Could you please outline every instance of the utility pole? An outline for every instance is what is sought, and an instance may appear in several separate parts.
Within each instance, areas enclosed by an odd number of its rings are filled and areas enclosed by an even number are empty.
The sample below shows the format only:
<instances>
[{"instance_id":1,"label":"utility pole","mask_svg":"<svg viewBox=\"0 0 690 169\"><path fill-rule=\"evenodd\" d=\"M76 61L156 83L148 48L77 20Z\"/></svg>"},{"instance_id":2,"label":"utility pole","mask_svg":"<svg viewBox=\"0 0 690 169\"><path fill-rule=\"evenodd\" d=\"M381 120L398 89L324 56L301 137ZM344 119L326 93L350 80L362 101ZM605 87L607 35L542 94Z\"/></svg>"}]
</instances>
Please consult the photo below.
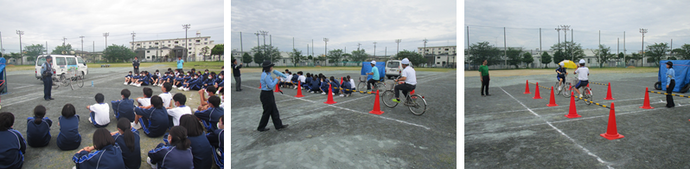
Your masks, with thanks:
<instances>
[{"instance_id":1,"label":"utility pole","mask_svg":"<svg viewBox=\"0 0 690 169\"><path fill-rule=\"evenodd\" d=\"M357 50L359 51L360 49L361 43L357 43L359 44L356 46L358 46Z\"/></svg>"},{"instance_id":2,"label":"utility pole","mask_svg":"<svg viewBox=\"0 0 690 169\"><path fill-rule=\"evenodd\" d=\"M541 32L541 28L539 28L539 36L540 44L539 53L541 53L542 49L542 41ZM469 47L468 48L469 50Z\"/></svg>"},{"instance_id":3,"label":"utility pole","mask_svg":"<svg viewBox=\"0 0 690 169\"><path fill-rule=\"evenodd\" d=\"M373 50L374 54L374 59L376 57L375 52L376 54L376 43L378 42L373 42L374 46L374 52Z\"/></svg>"},{"instance_id":4,"label":"utility pole","mask_svg":"<svg viewBox=\"0 0 690 169\"><path fill-rule=\"evenodd\" d=\"M295 48L295 41L293 36L293 51Z\"/></svg>"},{"instance_id":5,"label":"utility pole","mask_svg":"<svg viewBox=\"0 0 690 169\"><path fill-rule=\"evenodd\" d=\"M601 45L600 40L601 42L601 32L599 29L598 34L599 38L598 36L599 40L598 38L599 41L598 44Z\"/></svg>"},{"instance_id":6,"label":"utility pole","mask_svg":"<svg viewBox=\"0 0 690 169\"><path fill-rule=\"evenodd\" d=\"M506 32L506 27L504 27L504 56L506 59L505 58L505 63L506 67L508 67L507 62L508 57L507 56L507 47Z\"/></svg>"},{"instance_id":7,"label":"utility pole","mask_svg":"<svg viewBox=\"0 0 690 169\"><path fill-rule=\"evenodd\" d=\"M567 42L567 31L570 30L570 25L561 25L562 29L563 31L564 29L564 42ZM567 52L569 47L567 43L563 43L565 44L565 49ZM574 56L571 56L571 60L574 60Z\"/></svg>"},{"instance_id":8,"label":"utility pole","mask_svg":"<svg viewBox=\"0 0 690 169\"><path fill-rule=\"evenodd\" d=\"M84 56L83 45L83 40L84 36L80 36L81 40L81 50L82 58Z\"/></svg>"},{"instance_id":9,"label":"utility pole","mask_svg":"<svg viewBox=\"0 0 690 169\"><path fill-rule=\"evenodd\" d=\"M0 53L4 52L4 48L2 46L2 40L1 31L0 34Z\"/></svg>"},{"instance_id":10,"label":"utility pole","mask_svg":"<svg viewBox=\"0 0 690 169\"><path fill-rule=\"evenodd\" d=\"M574 46L574 31L575 30L571 29L571 42ZM571 54L570 52L571 56L571 59L574 60L574 50L571 50Z\"/></svg>"},{"instance_id":11,"label":"utility pole","mask_svg":"<svg viewBox=\"0 0 690 169\"><path fill-rule=\"evenodd\" d=\"M131 33L132 37L132 45L131 43L132 47L132 51L134 51L134 40L136 33L134 32Z\"/></svg>"},{"instance_id":12,"label":"utility pole","mask_svg":"<svg viewBox=\"0 0 690 169\"><path fill-rule=\"evenodd\" d=\"M66 45L66 39L67 38L63 37L63 47L67 46Z\"/></svg>"},{"instance_id":13,"label":"utility pole","mask_svg":"<svg viewBox=\"0 0 690 169\"><path fill-rule=\"evenodd\" d=\"M314 54L314 42L312 38L312 51L311 49L312 53L312 56L315 57Z\"/></svg>"},{"instance_id":14,"label":"utility pole","mask_svg":"<svg viewBox=\"0 0 690 169\"><path fill-rule=\"evenodd\" d=\"M186 24L182 25L185 30L185 49L183 51L185 52L183 56L185 56L185 60L188 60L188 50L187 52L188 48L188 40L187 33L189 28L190 30L190 24Z\"/></svg>"},{"instance_id":15,"label":"utility pole","mask_svg":"<svg viewBox=\"0 0 690 169\"><path fill-rule=\"evenodd\" d=\"M554 29L558 32L558 37L557 35L558 39L558 50L560 51L561 50L560 37L560 30L562 30L560 27L560 26L557 28Z\"/></svg>"},{"instance_id":16,"label":"utility pole","mask_svg":"<svg viewBox=\"0 0 690 169\"><path fill-rule=\"evenodd\" d=\"M20 56L22 56L21 58L23 58L23 52L21 41L21 35L25 34L24 33L24 31L16 30L18 31L16 31L19 36L20 44Z\"/></svg>"},{"instance_id":17,"label":"utility pole","mask_svg":"<svg viewBox=\"0 0 690 169\"><path fill-rule=\"evenodd\" d=\"M399 44L401 41L401 39L396 39L395 42L397 43L396 54L396 56L399 52Z\"/></svg>"},{"instance_id":18,"label":"utility pole","mask_svg":"<svg viewBox=\"0 0 690 169\"><path fill-rule=\"evenodd\" d=\"M641 45L642 47L643 59L645 55L644 48L644 34L648 32L648 29L646 29L640 28L640 33L642 33L642 43Z\"/></svg>"},{"instance_id":19,"label":"utility pole","mask_svg":"<svg viewBox=\"0 0 690 169\"><path fill-rule=\"evenodd\" d=\"M325 57L327 54L327 42L330 40L327 38L323 38L323 39L325 43L324 54Z\"/></svg>"},{"instance_id":20,"label":"utility pole","mask_svg":"<svg viewBox=\"0 0 690 169\"><path fill-rule=\"evenodd\" d=\"M242 37L242 32L240 32L240 38L241 44L240 42L241 46L241 53L244 54L243 52L243 48Z\"/></svg>"},{"instance_id":21,"label":"utility pole","mask_svg":"<svg viewBox=\"0 0 690 169\"><path fill-rule=\"evenodd\" d=\"M384 57L387 56L387 45L385 48Z\"/></svg>"},{"instance_id":22,"label":"utility pole","mask_svg":"<svg viewBox=\"0 0 690 169\"><path fill-rule=\"evenodd\" d=\"M624 60L626 68L627 66L627 61L625 60L627 53L625 42L625 31L623 32L624 34L624 44L623 42L624 46L624 53L623 51L624 55Z\"/></svg>"},{"instance_id":23,"label":"utility pole","mask_svg":"<svg viewBox=\"0 0 690 169\"><path fill-rule=\"evenodd\" d=\"M269 35L269 45L272 46L272 35Z\"/></svg>"},{"instance_id":24,"label":"utility pole","mask_svg":"<svg viewBox=\"0 0 690 169\"><path fill-rule=\"evenodd\" d=\"M103 35L105 38L105 46L104 51L106 47L107 49L107 38L109 35L109 33L107 32L105 33L103 33Z\"/></svg>"},{"instance_id":25,"label":"utility pole","mask_svg":"<svg viewBox=\"0 0 690 169\"><path fill-rule=\"evenodd\" d=\"M267 54L266 49L266 41L265 37L268 33L268 31L259 31L259 35L260 34L263 36L264 40L264 46L263 48L264 52L264 56L268 55ZM271 60L272 62L272 58L268 58Z\"/></svg>"},{"instance_id":26,"label":"utility pole","mask_svg":"<svg viewBox=\"0 0 690 169\"><path fill-rule=\"evenodd\" d=\"M426 38L422 41L424 42L423 57L427 56L426 55L426 45L428 40Z\"/></svg>"}]
</instances>

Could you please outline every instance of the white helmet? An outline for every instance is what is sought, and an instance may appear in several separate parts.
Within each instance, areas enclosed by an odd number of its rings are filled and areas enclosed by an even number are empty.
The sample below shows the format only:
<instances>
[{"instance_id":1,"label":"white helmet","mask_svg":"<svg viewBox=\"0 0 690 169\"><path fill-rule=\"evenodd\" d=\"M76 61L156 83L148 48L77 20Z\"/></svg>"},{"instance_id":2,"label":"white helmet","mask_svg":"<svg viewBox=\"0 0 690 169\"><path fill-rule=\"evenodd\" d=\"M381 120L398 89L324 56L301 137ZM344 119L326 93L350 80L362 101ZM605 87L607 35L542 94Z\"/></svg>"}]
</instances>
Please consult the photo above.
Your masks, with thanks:
<instances>
[{"instance_id":1,"label":"white helmet","mask_svg":"<svg viewBox=\"0 0 690 169\"><path fill-rule=\"evenodd\" d=\"M405 58L403 60L402 58L401 64L407 65L411 64L410 63L409 59Z\"/></svg>"},{"instance_id":2,"label":"white helmet","mask_svg":"<svg viewBox=\"0 0 690 169\"><path fill-rule=\"evenodd\" d=\"M584 59L580 59L579 63L582 64L586 63L585 62L585 60Z\"/></svg>"},{"instance_id":3,"label":"white helmet","mask_svg":"<svg viewBox=\"0 0 690 169\"><path fill-rule=\"evenodd\" d=\"M376 63L376 61L372 60L374 61L370 61L372 62L370 63L375 65Z\"/></svg>"},{"instance_id":4,"label":"white helmet","mask_svg":"<svg viewBox=\"0 0 690 169\"><path fill-rule=\"evenodd\" d=\"M564 63L562 62L560 63L559 64L560 67L564 67Z\"/></svg>"}]
</instances>

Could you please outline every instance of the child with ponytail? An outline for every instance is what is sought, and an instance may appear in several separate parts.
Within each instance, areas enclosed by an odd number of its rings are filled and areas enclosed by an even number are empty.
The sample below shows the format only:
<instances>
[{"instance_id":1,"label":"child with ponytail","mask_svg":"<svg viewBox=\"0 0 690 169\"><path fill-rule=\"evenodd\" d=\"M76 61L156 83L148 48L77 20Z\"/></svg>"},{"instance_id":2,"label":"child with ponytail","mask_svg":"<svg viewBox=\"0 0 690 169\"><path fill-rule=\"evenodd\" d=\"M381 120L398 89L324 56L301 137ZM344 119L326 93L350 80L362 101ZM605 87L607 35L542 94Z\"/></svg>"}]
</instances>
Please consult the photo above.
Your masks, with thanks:
<instances>
[{"instance_id":1,"label":"child with ponytail","mask_svg":"<svg viewBox=\"0 0 690 169\"><path fill-rule=\"evenodd\" d=\"M191 145L191 141L187 137L187 131L185 127L179 126L175 126L170 129L169 134L166 139L170 140L170 144L159 143L156 148L148 152L148 156L147 163L153 168L194 168L192 150L190 149Z\"/></svg>"},{"instance_id":2,"label":"child with ponytail","mask_svg":"<svg viewBox=\"0 0 690 169\"><path fill-rule=\"evenodd\" d=\"M50 132L50 127L52 126L52 122L49 118L45 117L46 112L46 108L41 105L37 105L34 109L34 117L27 117L27 144L32 147L44 147L48 145L50 141L51 137Z\"/></svg>"},{"instance_id":3,"label":"child with ponytail","mask_svg":"<svg viewBox=\"0 0 690 169\"><path fill-rule=\"evenodd\" d=\"M122 157L125 164L125 169L136 169L140 168L141 163L140 142L140 136L139 132L135 129L131 127L130 120L126 117L121 117L117 123L117 127L118 131L110 133L114 139L116 143L121 146L122 153Z\"/></svg>"}]
</instances>

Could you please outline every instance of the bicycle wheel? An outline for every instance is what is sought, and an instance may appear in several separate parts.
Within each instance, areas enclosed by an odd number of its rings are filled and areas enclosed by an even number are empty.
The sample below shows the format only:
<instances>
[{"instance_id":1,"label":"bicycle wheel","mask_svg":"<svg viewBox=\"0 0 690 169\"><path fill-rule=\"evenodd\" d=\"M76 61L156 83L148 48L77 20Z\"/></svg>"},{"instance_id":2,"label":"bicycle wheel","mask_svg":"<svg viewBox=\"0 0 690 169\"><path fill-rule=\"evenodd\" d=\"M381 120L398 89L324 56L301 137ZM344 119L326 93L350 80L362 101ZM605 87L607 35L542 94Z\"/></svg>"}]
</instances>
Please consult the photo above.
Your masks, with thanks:
<instances>
[{"instance_id":1,"label":"bicycle wheel","mask_svg":"<svg viewBox=\"0 0 690 169\"><path fill-rule=\"evenodd\" d=\"M77 76L77 81L76 82L79 87L82 88L84 85L83 75L78 77Z\"/></svg>"},{"instance_id":2,"label":"bicycle wheel","mask_svg":"<svg viewBox=\"0 0 690 169\"><path fill-rule=\"evenodd\" d=\"M60 86L60 81L55 81L55 79L51 79L52 81L52 88L54 89L58 89Z\"/></svg>"},{"instance_id":3,"label":"bicycle wheel","mask_svg":"<svg viewBox=\"0 0 690 169\"><path fill-rule=\"evenodd\" d=\"M409 110L415 115L420 116L425 113L425 112L427 108L427 103L423 96L416 94L414 94L407 98L410 102L408 106Z\"/></svg>"},{"instance_id":4,"label":"bicycle wheel","mask_svg":"<svg viewBox=\"0 0 690 169\"><path fill-rule=\"evenodd\" d=\"M394 96L394 92L390 90L386 90L388 91L384 91L382 95L381 93L380 99L382 99L384 104L388 107L393 108L396 106L397 106L398 103L392 101L393 98L395 98Z\"/></svg>"},{"instance_id":5,"label":"bicycle wheel","mask_svg":"<svg viewBox=\"0 0 690 169\"><path fill-rule=\"evenodd\" d=\"M571 94L571 92L573 92L571 88L572 87L570 83L569 82L563 85L564 89L561 89L565 92L561 92L564 97L569 98Z\"/></svg>"},{"instance_id":6,"label":"bicycle wheel","mask_svg":"<svg viewBox=\"0 0 690 169\"><path fill-rule=\"evenodd\" d=\"M553 87L556 91L558 93L555 95L560 95L563 90L562 91L562 87L559 91L559 88L558 88L560 84L558 81L557 81Z\"/></svg>"},{"instance_id":7,"label":"bicycle wheel","mask_svg":"<svg viewBox=\"0 0 690 169\"><path fill-rule=\"evenodd\" d=\"M359 82L356 88L356 89L358 92L362 91L366 91L367 87L367 86L366 82ZM365 94L367 93L362 93Z\"/></svg>"},{"instance_id":8,"label":"bicycle wheel","mask_svg":"<svg viewBox=\"0 0 690 169\"><path fill-rule=\"evenodd\" d=\"M382 83L377 83L376 89L379 90L388 90L387 85L386 86L385 82L380 82Z\"/></svg>"},{"instance_id":9,"label":"bicycle wheel","mask_svg":"<svg viewBox=\"0 0 690 169\"><path fill-rule=\"evenodd\" d=\"M71 78L67 79L66 80L71 89L74 90L74 87L73 82L74 82L76 77L69 77Z\"/></svg>"}]
</instances>

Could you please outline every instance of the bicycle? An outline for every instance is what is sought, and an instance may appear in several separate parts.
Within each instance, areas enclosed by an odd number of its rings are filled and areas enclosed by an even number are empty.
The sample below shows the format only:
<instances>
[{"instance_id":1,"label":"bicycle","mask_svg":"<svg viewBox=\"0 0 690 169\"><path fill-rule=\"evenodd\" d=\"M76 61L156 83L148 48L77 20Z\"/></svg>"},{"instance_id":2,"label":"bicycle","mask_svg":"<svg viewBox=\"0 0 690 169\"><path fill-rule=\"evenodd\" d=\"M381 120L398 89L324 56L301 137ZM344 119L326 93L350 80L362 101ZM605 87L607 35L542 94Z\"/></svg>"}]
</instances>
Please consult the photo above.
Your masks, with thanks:
<instances>
[{"instance_id":1,"label":"bicycle","mask_svg":"<svg viewBox=\"0 0 690 169\"><path fill-rule=\"evenodd\" d=\"M385 82L384 82L382 78L380 81L378 81L373 85L371 90L373 91L378 90L386 90L387 86ZM367 89L367 82L366 80L362 80L362 77L359 77L359 82L357 85L356 90L359 91L366 91Z\"/></svg>"},{"instance_id":2,"label":"bicycle","mask_svg":"<svg viewBox=\"0 0 690 169\"><path fill-rule=\"evenodd\" d=\"M582 96L581 99L587 99L587 101L585 101L585 104L589 105L593 102L589 102L592 101L593 97L593 93L590 87L587 86L583 86ZM578 89L574 89L572 90L576 90ZM580 99L575 100L577 101Z\"/></svg>"},{"instance_id":3,"label":"bicycle","mask_svg":"<svg viewBox=\"0 0 690 169\"><path fill-rule=\"evenodd\" d=\"M556 88L557 94L555 95L561 95L561 94L566 86L565 83L566 85L566 78L563 78L563 82L561 82L557 81L553 87ZM560 86L560 90L559 88ZM567 78L567 75L566 76Z\"/></svg>"},{"instance_id":4,"label":"bicycle","mask_svg":"<svg viewBox=\"0 0 690 169\"><path fill-rule=\"evenodd\" d=\"M410 94L408 93L405 97L405 102L404 100L403 105L408 106L409 110L415 115L420 116L424 114L427 109L427 103L423 96L419 94L415 93L416 94ZM394 87L395 87L397 83L394 83L390 89L384 91L382 95L380 96L384 103L387 107L392 108L396 107L398 103L392 101L393 98L395 98ZM413 90L409 93L412 93L416 90Z\"/></svg>"},{"instance_id":5,"label":"bicycle","mask_svg":"<svg viewBox=\"0 0 690 169\"><path fill-rule=\"evenodd\" d=\"M563 86L561 90L560 92L559 90L559 94L563 95L565 98L569 98L571 96L571 92L575 92L572 90L573 84L572 86L573 82L568 81L566 77L563 82ZM571 79L573 80L575 84L577 81L577 79Z\"/></svg>"}]
</instances>

